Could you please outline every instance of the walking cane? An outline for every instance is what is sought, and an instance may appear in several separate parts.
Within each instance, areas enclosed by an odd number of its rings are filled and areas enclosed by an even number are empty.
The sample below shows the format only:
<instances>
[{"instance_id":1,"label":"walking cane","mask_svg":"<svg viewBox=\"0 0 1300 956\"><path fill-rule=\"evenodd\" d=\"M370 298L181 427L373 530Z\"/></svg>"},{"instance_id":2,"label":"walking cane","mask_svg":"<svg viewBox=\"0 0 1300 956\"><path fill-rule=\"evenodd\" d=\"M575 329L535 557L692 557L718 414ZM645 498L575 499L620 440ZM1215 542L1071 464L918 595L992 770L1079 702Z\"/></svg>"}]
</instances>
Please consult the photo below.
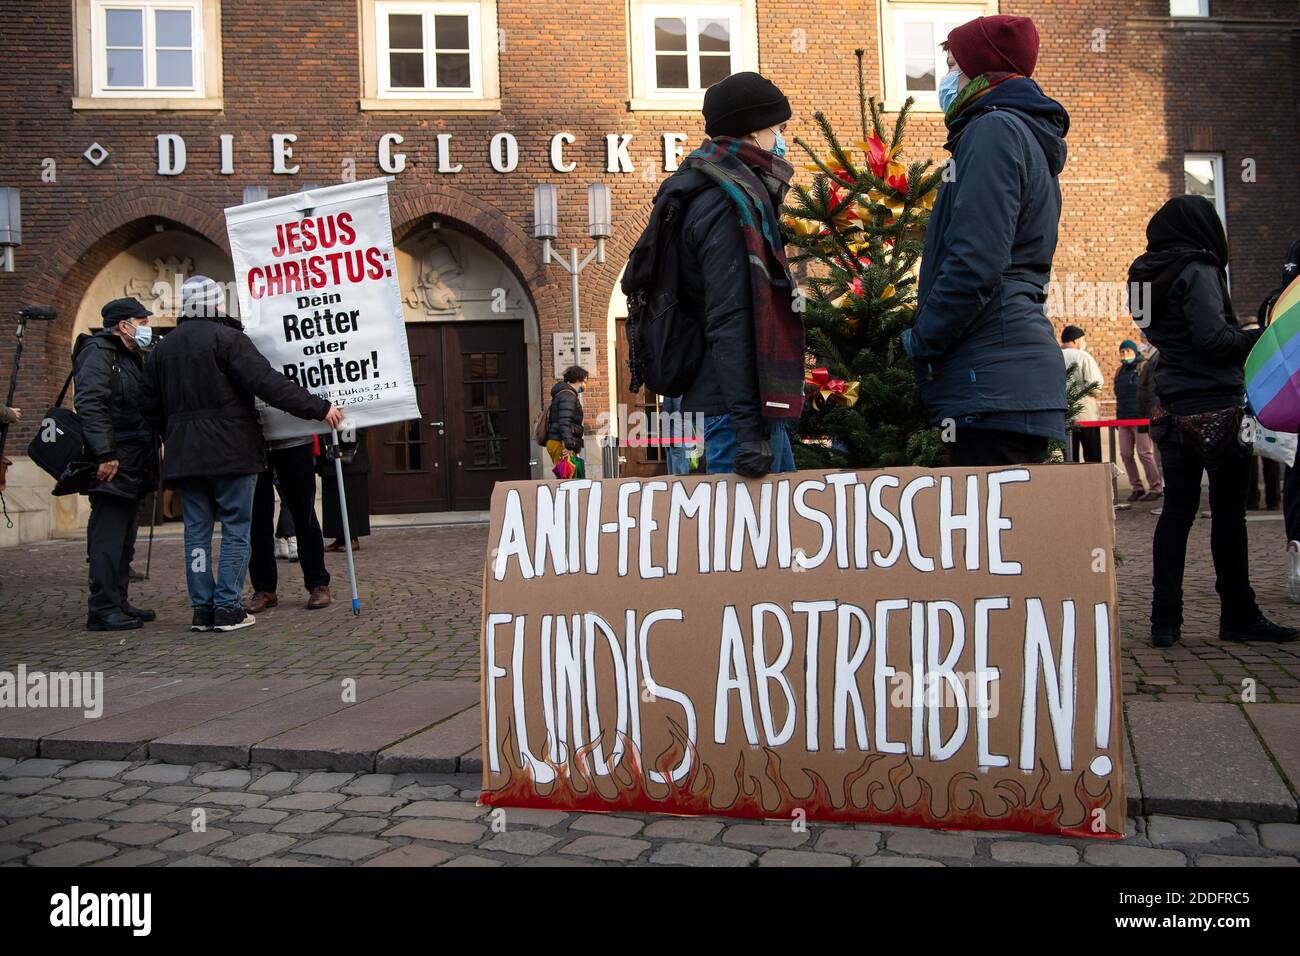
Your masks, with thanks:
<instances>
[{"instance_id":1,"label":"walking cane","mask_svg":"<svg viewBox=\"0 0 1300 956\"><path fill-rule=\"evenodd\" d=\"M360 615L360 606L356 579L347 505L342 468L342 453L340 437L337 429L332 429L333 437L333 446L330 453L334 461L340 508L340 513L351 591L353 615Z\"/></svg>"},{"instance_id":2,"label":"walking cane","mask_svg":"<svg viewBox=\"0 0 1300 956\"><path fill-rule=\"evenodd\" d=\"M151 519L144 578L148 580L150 576L151 558L155 528L157 523L160 504L164 491L161 476L161 465L156 447L155 457L156 472L158 476L157 486L154 491L154 498Z\"/></svg>"}]
</instances>

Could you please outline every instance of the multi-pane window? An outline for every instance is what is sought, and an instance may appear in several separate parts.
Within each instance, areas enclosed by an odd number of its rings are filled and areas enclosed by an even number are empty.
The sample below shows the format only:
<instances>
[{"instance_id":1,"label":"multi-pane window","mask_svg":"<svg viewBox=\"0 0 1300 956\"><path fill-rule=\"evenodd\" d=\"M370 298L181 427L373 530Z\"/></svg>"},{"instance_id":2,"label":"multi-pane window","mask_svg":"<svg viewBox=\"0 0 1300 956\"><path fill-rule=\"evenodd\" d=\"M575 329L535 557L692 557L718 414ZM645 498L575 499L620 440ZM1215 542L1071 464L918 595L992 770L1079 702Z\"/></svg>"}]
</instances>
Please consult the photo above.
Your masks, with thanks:
<instances>
[{"instance_id":1,"label":"multi-pane window","mask_svg":"<svg viewBox=\"0 0 1300 956\"><path fill-rule=\"evenodd\" d=\"M502 401L502 392L505 386L501 359L505 353L495 352L467 352L462 355L463 383L465 389L464 422L464 440L468 459L463 466L468 470L502 469L506 466L504 443L508 436L503 432L504 418L507 410Z\"/></svg>"},{"instance_id":2,"label":"multi-pane window","mask_svg":"<svg viewBox=\"0 0 1300 956\"><path fill-rule=\"evenodd\" d=\"M946 53L941 46L952 29L985 13L982 7L962 7L914 6L898 3L893 5L892 15L894 51L894 84L900 99L912 96L921 101L936 103L939 83L948 71Z\"/></svg>"},{"instance_id":3,"label":"multi-pane window","mask_svg":"<svg viewBox=\"0 0 1300 956\"><path fill-rule=\"evenodd\" d=\"M740 50L740 8L735 6L709 6L689 4L662 5L654 4L643 7L646 24L645 34L649 47L646 51L646 61L650 70L650 94L700 93L738 69Z\"/></svg>"},{"instance_id":4,"label":"multi-pane window","mask_svg":"<svg viewBox=\"0 0 1300 956\"><path fill-rule=\"evenodd\" d=\"M480 77L479 8L478 3L378 3L375 8L379 91L381 97L428 97L442 95L479 95L482 81Z\"/></svg>"},{"instance_id":5,"label":"multi-pane window","mask_svg":"<svg viewBox=\"0 0 1300 956\"><path fill-rule=\"evenodd\" d=\"M165 2L98 2L92 5L91 29L95 95L189 97L203 95L203 54L201 0L169 0Z\"/></svg>"}]
</instances>

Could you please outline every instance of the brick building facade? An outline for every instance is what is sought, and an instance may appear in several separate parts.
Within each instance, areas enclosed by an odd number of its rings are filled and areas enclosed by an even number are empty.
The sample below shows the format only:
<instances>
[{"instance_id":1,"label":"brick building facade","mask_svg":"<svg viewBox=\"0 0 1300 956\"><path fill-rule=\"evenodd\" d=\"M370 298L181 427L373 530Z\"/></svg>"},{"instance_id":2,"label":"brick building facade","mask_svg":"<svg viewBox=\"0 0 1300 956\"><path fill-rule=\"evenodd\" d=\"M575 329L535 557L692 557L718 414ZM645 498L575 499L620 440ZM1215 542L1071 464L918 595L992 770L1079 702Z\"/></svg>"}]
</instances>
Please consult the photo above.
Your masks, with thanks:
<instances>
[{"instance_id":1,"label":"brick building facade","mask_svg":"<svg viewBox=\"0 0 1300 956\"><path fill-rule=\"evenodd\" d=\"M1300 230L1300 165L1296 160L1300 78L1300 5L1294 0L1136 0L928 0L714 0L710 3L573 0L561 6L518 0L449 3L367 0L267 4L244 0L57 0L9 0L2 11L7 58L0 72L0 185L21 189L24 240L14 273L0 273L0 367L10 368L14 310L28 303L53 303L60 319L30 328L15 399L30 415L9 437L10 458L30 440L36 413L52 401L67 372L73 333L93 321L100 302L150 279L138 266L217 271L229 254L222 212L256 185L273 194L383 173L405 156L391 191L395 240L409 251L403 282L412 328L501 319L482 312L474 282L510 285L511 325L492 328L522 354L528 386L514 388L513 440L521 442L553 374L553 335L571 328L568 276L541 263L540 244L532 238L532 186L543 181L560 186L560 247L587 246L584 188L599 180L612 189L615 233L604 265L591 265L581 280L582 328L596 339L588 408L618 413L618 278L675 142L689 150L702 136L698 88L720 69L759 69L786 90L794 109L791 133L814 136L810 115L819 108L850 135L858 123L854 49L864 49L867 86L895 106L907 87L926 87L908 139L908 157L942 159L943 132L919 35L937 44L945 25L985 11L1031 15L1043 39L1036 79L1072 113L1053 320L1083 325L1105 371L1114 369L1116 344L1133 333L1115 290L1144 242L1145 221L1162 202L1189 187L1188 171L1209 171L1217 181L1199 186L1220 200L1231 242L1233 295L1239 311L1250 314L1276 281L1286 248ZM143 86L187 65L193 88L182 94L123 95L106 76L106 63L127 77L144 62ZM397 497L378 505L393 510L466 506L463 500ZM469 92L399 92L435 76ZM450 277L452 301L441 301L421 276ZM176 23L189 22L193 49L176 51ZM452 468L456 450L424 445L423 468L439 453ZM164 176L159 165L175 164L180 140L186 152L183 172ZM416 444L433 439L409 430L393 439ZM84 153L95 143L108 153L96 166ZM455 352L454 340L427 345Z\"/></svg>"}]
</instances>

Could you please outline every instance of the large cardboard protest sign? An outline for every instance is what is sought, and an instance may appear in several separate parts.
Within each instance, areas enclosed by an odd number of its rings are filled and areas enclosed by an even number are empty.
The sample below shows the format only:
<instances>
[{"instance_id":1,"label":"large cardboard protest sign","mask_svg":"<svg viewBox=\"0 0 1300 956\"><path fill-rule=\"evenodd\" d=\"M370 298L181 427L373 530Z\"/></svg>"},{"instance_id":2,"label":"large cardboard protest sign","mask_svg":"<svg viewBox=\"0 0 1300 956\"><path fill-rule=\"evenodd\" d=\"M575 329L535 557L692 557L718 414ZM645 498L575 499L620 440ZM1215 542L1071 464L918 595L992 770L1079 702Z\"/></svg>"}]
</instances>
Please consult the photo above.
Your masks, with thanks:
<instances>
[{"instance_id":1,"label":"large cardboard protest sign","mask_svg":"<svg viewBox=\"0 0 1300 956\"><path fill-rule=\"evenodd\" d=\"M419 417L410 363L391 232L386 177L296 193L225 210L242 320L249 337L273 366L294 381L343 409L347 424L359 428ZM266 438L277 439L309 435L324 430L322 423L303 420L258 403Z\"/></svg>"},{"instance_id":2,"label":"large cardboard protest sign","mask_svg":"<svg viewBox=\"0 0 1300 956\"><path fill-rule=\"evenodd\" d=\"M799 473L750 482L731 476L497 484L493 497L482 634L483 802L492 806L644 811L1122 836L1125 818L1111 488L1103 465Z\"/></svg>"}]
</instances>

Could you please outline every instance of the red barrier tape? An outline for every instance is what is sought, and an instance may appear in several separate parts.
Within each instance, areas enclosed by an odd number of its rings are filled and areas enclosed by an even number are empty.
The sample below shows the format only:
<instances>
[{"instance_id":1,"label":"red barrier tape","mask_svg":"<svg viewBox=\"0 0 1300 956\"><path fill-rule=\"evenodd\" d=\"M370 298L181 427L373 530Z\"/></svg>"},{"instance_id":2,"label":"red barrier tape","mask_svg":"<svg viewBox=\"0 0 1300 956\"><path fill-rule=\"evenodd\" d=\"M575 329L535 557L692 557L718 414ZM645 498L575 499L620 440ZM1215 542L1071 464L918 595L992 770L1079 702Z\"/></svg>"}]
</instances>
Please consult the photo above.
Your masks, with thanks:
<instances>
[{"instance_id":1,"label":"red barrier tape","mask_svg":"<svg viewBox=\"0 0 1300 956\"><path fill-rule=\"evenodd\" d=\"M1082 427L1141 427L1150 425L1150 419L1116 419L1112 420L1080 421L1073 422L1074 425Z\"/></svg>"}]
</instances>

